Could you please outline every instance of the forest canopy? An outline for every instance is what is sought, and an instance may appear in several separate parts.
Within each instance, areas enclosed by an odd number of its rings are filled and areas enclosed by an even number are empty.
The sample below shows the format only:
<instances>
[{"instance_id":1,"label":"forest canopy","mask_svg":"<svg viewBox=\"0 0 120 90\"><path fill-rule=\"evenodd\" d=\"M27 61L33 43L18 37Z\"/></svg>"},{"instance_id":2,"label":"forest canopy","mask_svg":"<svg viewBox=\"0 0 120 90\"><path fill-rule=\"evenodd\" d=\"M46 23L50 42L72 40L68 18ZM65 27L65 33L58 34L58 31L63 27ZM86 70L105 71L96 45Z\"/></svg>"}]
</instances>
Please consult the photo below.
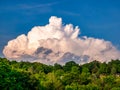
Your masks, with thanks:
<instances>
[{"instance_id":1,"label":"forest canopy","mask_svg":"<svg viewBox=\"0 0 120 90\"><path fill-rule=\"evenodd\" d=\"M101 63L97 61L95 61L81 65L78 64L73 61L68 61L70 62L65 63L65 65L61 65L57 63L56 63L53 65L47 65L40 63L36 62L32 63L28 62L22 62L10 61L5 58L0 58L0 89L3 90L120 90L120 60L111 60L111 62L105 63Z\"/></svg>"}]
</instances>

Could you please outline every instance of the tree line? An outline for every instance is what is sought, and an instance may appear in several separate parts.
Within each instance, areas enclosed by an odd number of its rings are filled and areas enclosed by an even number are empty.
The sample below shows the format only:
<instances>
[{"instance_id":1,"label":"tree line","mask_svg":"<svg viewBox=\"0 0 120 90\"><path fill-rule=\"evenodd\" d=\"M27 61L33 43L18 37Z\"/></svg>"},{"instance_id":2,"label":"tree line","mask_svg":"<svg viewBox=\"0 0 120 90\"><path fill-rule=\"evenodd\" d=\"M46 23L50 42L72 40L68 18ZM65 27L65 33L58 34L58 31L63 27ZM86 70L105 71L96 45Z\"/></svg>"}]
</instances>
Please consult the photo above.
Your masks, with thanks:
<instances>
[{"instance_id":1,"label":"tree line","mask_svg":"<svg viewBox=\"0 0 120 90\"><path fill-rule=\"evenodd\" d=\"M36 62L32 63L28 62L22 62L10 61L5 58L0 58L0 89L3 90L120 90L120 60L111 60L111 62L105 63L101 63L97 61L95 61L81 65L78 64L73 61L68 61L70 62L65 63L65 65L61 65L57 63L56 63L53 65L47 65L40 63Z\"/></svg>"}]
</instances>

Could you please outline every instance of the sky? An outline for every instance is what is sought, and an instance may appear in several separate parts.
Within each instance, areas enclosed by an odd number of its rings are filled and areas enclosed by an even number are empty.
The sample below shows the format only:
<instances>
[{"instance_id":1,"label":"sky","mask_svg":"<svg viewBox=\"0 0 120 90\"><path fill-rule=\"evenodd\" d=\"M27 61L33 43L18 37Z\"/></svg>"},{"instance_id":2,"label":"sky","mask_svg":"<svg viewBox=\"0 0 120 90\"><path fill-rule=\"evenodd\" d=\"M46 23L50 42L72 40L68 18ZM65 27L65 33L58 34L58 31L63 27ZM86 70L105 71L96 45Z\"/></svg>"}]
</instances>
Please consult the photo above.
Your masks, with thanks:
<instances>
[{"instance_id":1,"label":"sky","mask_svg":"<svg viewBox=\"0 0 120 90\"><path fill-rule=\"evenodd\" d=\"M23 34L27 34L27 32L31 30L31 28L35 26L39 26L46 25L46 24L51 16L54 16L61 17L65 25L67 23L71 23L75 26L79 26L80 28L80 32L81 32L80 36L85 36L97 38L112 42L113 45L120 49L120 1L118 0L57 0L59 1L55 0L0 0L0 56L3 56L2 51L5 45L7 45L7 42L12 39L16 38L18 35Z\"/></svg>"}]
</instances>

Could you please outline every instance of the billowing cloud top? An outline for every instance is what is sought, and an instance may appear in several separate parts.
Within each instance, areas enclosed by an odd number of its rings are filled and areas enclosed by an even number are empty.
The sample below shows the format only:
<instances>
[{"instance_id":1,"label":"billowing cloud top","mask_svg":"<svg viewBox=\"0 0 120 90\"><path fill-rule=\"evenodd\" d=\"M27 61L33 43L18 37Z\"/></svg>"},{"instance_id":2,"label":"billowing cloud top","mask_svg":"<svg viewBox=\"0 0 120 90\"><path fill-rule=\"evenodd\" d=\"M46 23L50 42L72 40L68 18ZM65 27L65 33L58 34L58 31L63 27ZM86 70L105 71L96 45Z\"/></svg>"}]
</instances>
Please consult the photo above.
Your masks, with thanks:
<instances>
[{"instance_id":1,"label":"billowing cloud top","mask_svg":"<svg viewBox=\"0 0 120 90\"><path fill-rule=\"evenodd\" d=\"M62 19L54 16L52 16L49 20L49 24L48 24L44 26L37 26L33 27L31 31L29 31L27 35L22 34L15 39L8 42L8 45L4 47L3 53L8 59L12 59L20 61L20 60L24 60L33 62L35 61L44 63L48 64L52 64L57 62L62 64L70 60L73 60L77 62L78 63L82 63L89 62L94 60L98 60L102 62L107 62L111 60L112 59L120 59L120 52L110 43L112 42L101 40L103 39L88 38L85 36L84 35L81 39L77 36L81 33L77 25L75 28L74 28L72 24L68 24L64 26L62 23Z\"/></svg>"}]
</instances>

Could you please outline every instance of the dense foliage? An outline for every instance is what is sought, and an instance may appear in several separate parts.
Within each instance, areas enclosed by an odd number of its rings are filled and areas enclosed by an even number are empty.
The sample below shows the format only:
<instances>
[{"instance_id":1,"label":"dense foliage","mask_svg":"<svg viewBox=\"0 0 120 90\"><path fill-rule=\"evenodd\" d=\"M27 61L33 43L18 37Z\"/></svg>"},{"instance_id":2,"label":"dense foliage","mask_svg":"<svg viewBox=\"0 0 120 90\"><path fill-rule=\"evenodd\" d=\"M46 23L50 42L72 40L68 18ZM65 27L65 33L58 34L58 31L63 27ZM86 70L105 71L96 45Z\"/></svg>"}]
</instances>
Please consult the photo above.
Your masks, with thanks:
<instances>
[{"instance_id":1,"label":"dense foliage","mask_svg":"<svg viewBox=\"0 0 120 90\"><path fill-rule=\"evenodd\" d=\"M77 64L73 61L68 62L64 65L63 66L59 64L54 64L54 66L48 65L43 64L35 62L34 63L26 62L22 62L10 61L4 58L0 58L0 90L120 90L120 60L112 60L111 62L107 63L101 63L97 61L94 61L83 65L79 65Z\"/></svg>"}]
</instances>

